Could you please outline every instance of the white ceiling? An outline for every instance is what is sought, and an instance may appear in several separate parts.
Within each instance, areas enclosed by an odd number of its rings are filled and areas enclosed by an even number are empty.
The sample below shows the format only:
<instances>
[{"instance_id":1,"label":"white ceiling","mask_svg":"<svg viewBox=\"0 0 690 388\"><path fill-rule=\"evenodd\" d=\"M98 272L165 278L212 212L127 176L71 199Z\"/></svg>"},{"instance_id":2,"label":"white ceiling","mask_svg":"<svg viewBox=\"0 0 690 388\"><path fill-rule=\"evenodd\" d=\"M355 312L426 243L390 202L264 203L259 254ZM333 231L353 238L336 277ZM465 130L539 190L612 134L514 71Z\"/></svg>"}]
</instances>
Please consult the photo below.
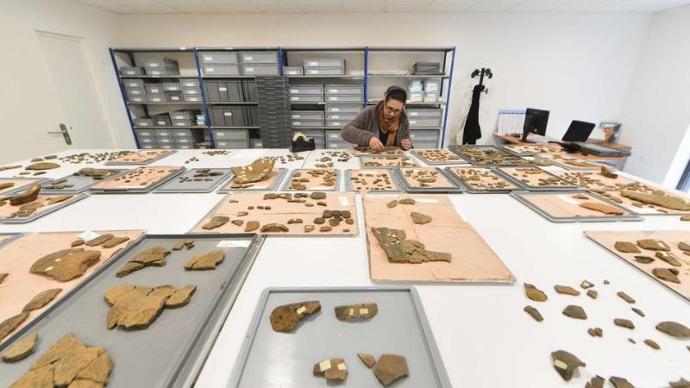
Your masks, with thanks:
<instances>
[{"instance_id":1,"label":"white ceiling","mask_svg":"<svg viewBox=\"0 0 690 388\"><path fill-rule=\"evenodd\" d=\"M227 12L232 13L393 13L403 12L411 13L426 12L549 12L655 12L690 4L690 0L76 0L76 1L121 14L170 14Z\"/></svg>"}]
</instances>

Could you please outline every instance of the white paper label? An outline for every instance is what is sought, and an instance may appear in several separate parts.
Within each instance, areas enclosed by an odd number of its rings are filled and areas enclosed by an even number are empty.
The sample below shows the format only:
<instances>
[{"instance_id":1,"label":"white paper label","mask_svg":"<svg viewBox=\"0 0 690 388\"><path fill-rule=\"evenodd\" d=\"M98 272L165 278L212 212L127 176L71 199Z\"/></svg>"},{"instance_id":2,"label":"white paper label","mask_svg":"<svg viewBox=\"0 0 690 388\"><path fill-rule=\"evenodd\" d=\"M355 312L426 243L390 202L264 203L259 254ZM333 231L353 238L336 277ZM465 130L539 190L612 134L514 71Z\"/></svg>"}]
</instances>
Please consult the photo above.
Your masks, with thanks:
<instances>
[{"instance_id":1,"label":"white paper label","mask_svg":"<svg viewBox=\"0 0 690 388\"><path fill-rule=\"evenodd\" d=\"M89 241L94 239L100 237L100 235L94 232L90 231L86 231L77 236L77 237L85 241Z\"/></svg>"},{"instance_id":2,"label":"white paper label","mask_svg":"<svg viewBox=\"0 0 690 388\"><path fill-rule=\"evenodd\" d=\"M348 197L342 196L338 196L338 200L340 204L342 207L346 207L349 206L349 202Z\"/></svg>"},{"instance_id":3,"label":"white paper label","mask_svg":"<svg viewBox=\"0 0 690 388\"><path fill-rule=\"evenodd\" d=\"M359 315L367 315L369 311L368 312L368 308L360 308L359 311Z\"/></svg>"},{"instance_id":4,"label":"white paper label","mask_svg":"<svg viewBox=\"0 0 690 388\"><path fill-rule=\"evenodd\" d=\"M247 240L222 240L218 242L217 247L220 248L226 248L245 247L249 247L251 241Z\"/></svg>"},{"instance_id":5,"label":"white paper label","mask_svg":"<svg viewBox=\"0 0 690 388\"><path fill-rule=\"evenodd\" d=\"M180 97L178 96L170 96L171 101L179 101L180 99Z\"/></svg>"},{"instance_id":6,"label":"white paper label","mask_svg":"<svg viewBox=\"0 0 690 388\"><path fill-rule=\"evenodd\" d=\"M245 67L245 71L249 73L254 72L254 68L252 67Z\"/></svg>"},{"instance_id":7,"label":"white paper label","mask_svg":"<svg viewBox=\"0 0 690 388\"><path fill-rule=\"evenodd\" d=\"M421 198L415 198L416 202L423 203L436 203L439 201L435 199Z\"/></svg>"},{"instance_id":8,"label":"white paper label","mask_svg":"<svg viewBox=\"0 0 690 388\"><path fill-rule=\"evenodd\" d=\"M218 89L219 91L223 91L223 92L227 91L227 88L225 87L219 87Z\"/></svg>"},{"instance_id":9,"label":"white paper label","mask_svg":"<svg viewBox=\"0 0 690 388\"><path fill-rule=\"evenodd\" d=\"M334 93L338 93L339 90L337 89L330 89L329 92Z\"/></svg>"},{"instance_id":10,"label":"white paper label","mask_svg":"<svg viewBox=\"0 0 690 388\"><path fill-rule=\"evenodd\" d=\"M342 371L343 370L347 370L347 366L343 363L339 363L337 366L338 369Z\"/></svg>"},{"instance_id":11,"label":"white paper label","mask_svg":"<svg viewBox=\"0 0 690 388\"><path fill-rule=\"evenodd\" d=\"M575 205L579 205L580 203L576 200L570 197L569 195L565 194L559 194L558 197L559 198L564 201L570 204Z\"/></svg>"},{"instance_id":12,"label":"white paper label","mask_svg":"<svg viewBox=\"0 0 690 388\"><path fill-rule=\"evenodd\" d=\"M414 112L415 111L407 113L410 115L408 116L418 116L419 114L419 112Z\"/></svg>"},{"instance_id":13,"label":"white paper label","mask_svg":"<svg viewBox=\"0 0 690 388\"><path fill-rule=\"evenodd\" d=\"M206 68L206 71L209 72L214 72L215 70L215 68Z\"/></svg>"},{"instance_id":14,"label":"white paper label","mask_svg":"<svg viewBox=\"0 0 690 388\"><path fill-rule=\"evenodd\" d=\"M341 117L338 115L333 115L332 114L331 119L338 119Z\"/></svg>"},{"instance_id":15,"label":"white paper label","mask_svg":"<svg viewBox=\"0 0 690 388\"><path fill-rule=\"evenodd\" d=\"M321 372L325 371L331 368L331 365L330 360L325 360L321 362L320 361L319 366Z\"/></svg>"},{"instance_id":16,"label":"white paper label","mask_svg":"<svg viewBox=\"0 0 690 388\"><path fill-rule=\"evenodd\" d=\"M306 310L306 307L304 306L302 306L296 310L296 312L298 315L302 315Z\"/></svg>"},{"instance_id":17,"label":"white paper label","mask_svg":"<svg viewBox=\"0 0 690 388\"><path fill-rule=\"evenodd\" d=\"M224 116L228 117L232 116L232 112L224 112Z\"/></svg>"},{"instance_id":18,"label":"white paper label","mask_svg":"<svg viewBox=\"0 0 690 388\"><path fill-rule=\"evenodd\" d=\"M340 108L331 108L331 111L335 112L339 112L340 110Z\"/></svg>"},{"instance_id":19,"label":"white paper label","mask_svg":"<svg viewBox=\"0 0 690 388\"><path fill-rule=\"evenodd\" d=\"M295 94L299 93L299 89L290 89L290 93L294 93Z\"/></svg>"},{"instance_id":20,"label":"white paper label","mask_svg":"<svg viewBox=\"0 0 690 388\"><path fill-rule=\"evenodd\" d=\"M253 57L251 56L245 56L245 60L248 61L252 61L253 59Z\"/></svg>"},{"instance_id":21,"label":"white paper label","mask_svg":"<svg viewBox=\"0 0 690 388\"><path fill-rule=\"evenodd\" d=\"M213 56L204 56L204 59L210 61L214 60L213 59Z\"/></svg>"},{"instance_id":22,"label":"white paper label","mask_svg":"<svg viewBox=\"0 0 690 388\"><path fill-rule=\"evenodd\" d=\"M294 121L293 124L298 126L302 124L301 121Z\"/></svg>"},{"instance_id":23,"label":"white paper label","mask_svg":"<svg viewBox=\"0 0 690 388\"><path fill-rule=\"evenodd\" d=\"M152 93L160 93L160 90L157 88L151 88Z\"/></svg>"},{"instance_id":24,"label":"white paper label","mask_svg":"<svg viewBox=\"0 0 690 388\"><path fill-rule=\"evenodd\" d=\"M160 66L156 63L150 63L149 66L152 67L157 67Z\"/></svg>"},{"instance_id":25,"label":"white paper label","mask_svg":"<svg viewBox=\"0 0 690 388\"><path fill-rule=\"evenodd\" d=\"M317 66L318 64L318 62L309 62L309 64L307 65L312 66Z\"/></svg>"}]
</instances>

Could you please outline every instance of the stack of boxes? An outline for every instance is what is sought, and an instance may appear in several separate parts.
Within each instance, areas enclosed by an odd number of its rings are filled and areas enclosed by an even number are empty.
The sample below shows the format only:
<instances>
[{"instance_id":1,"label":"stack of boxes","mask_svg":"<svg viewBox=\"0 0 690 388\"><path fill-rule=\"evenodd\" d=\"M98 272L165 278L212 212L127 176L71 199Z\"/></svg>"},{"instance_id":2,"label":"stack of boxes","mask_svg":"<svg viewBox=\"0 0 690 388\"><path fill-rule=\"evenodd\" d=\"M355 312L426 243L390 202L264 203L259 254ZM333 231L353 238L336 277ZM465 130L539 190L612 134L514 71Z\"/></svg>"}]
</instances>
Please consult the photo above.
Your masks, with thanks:
<instances>
[{"instance_id":1,"label":"stack of boxes","mask_svg":"<svg viewBox=\"0 0 690 388\"><path fill-rule=\"evenodd\" d=\"M142 61L135 61L137 62L135 66L124 66L120 67L120 74L126 76L146 75L159 76L168 76L179 75L179 66L177 61L167 58L148 58Z\"/></svg>"},{"instance_id":2,"label":"stack of boxes","mask_svg":"<svg viewBox=\"0 0 690 388\"><path fill-rule=\"evenodd\" d=\"M293 85L295 86L290 86L288 90L289 94L289 98L291 103L313 103L317 104L324 101L324 89L323 85Z\"/></svg>"},{"instance_id":3,"label":"stack of boxes","mask_svg":"<svg viewBox=\"0 0 690 388\"><path fill-rule=\"evenodd\" d=\"M417 79L411 80L408 89L409 94L408 99L409 102L425 102L434 103L439 102L442 80L439 78L430 78L426 79Z\"/></svg>"},{"instance_id":4,"label":"stack of boxes","mask_svg":"<svg viewBox=\"0 0 690 388\"><path fill-rule=\"evenodd\" d=\"M256 85L253 80L205 80L204 83L206 95L206 100L213 103L218 102L256 102L258 98L257 94Z\"/></svg>"},{"instance_id":5,"label":"stack of boxes","mask_svg":"<svg viewBox=\"0 0 690 388\"><path fill-rule=\"evenodd\" d=\"M362 85L332 85L325 85L325 97L326 103L325 107L326 115L325 127L334 129L328 129L325 131L326 143L326 148L332 149L345 148L352 146L340 137L340 130L361 111L362 107L364 91Z\"/></svg>"},{"instance_id":6,"label":"stack of boxes","mask_svg":"<svg viewBox=\"0 0 690 388\"><path fill-rule=\"evenodd\" d=\"M163 114L133 119L139 143L143 148L179 148L183 149L194 148L195 144L209 141L208 136L197 138L191 127L205 125L205 115L197 111L185 110ZM200 135L203 131L195 131Z\"/></svg>"},{"instance_id":7,"label":"stack of boxes","mask_svg":"<svg viewBox=\"0 0 690 388\"><path fill-rule=\"evenodd\" d=\"M197 103L202 101L200 87L197 79L180 79L179 82L155 82L145 83L143 79L125 79L124 82L128 102L147 103L186 102Z\"/></svg>"},{"instance_id":8,"label":"stack of boxes","mask_svg":"<svg viewBox=\"0 0 690 388\"><path fill-rule=\"evenodd\" d=\"M234 51L209 51L200 53L201 67L204 76L238 76L242 75L247 76L279 76L278 54L277 51L238 52Z\"/></svg>"},{"instance_id":9,"label":"stack of boxes","mask_svg":"<svg viewBox=\"0 0 690 388\"><path fill-rule=\"evenodd\" d=\"M442 109L438 108L407 108L406 111L411 130L411 137L416 148L434 148L438 147L439 136L442 123Z\"/></svg>"},{"instance_id":10,"label":"stack of boxes","mask_svg":"<svg viewBox=\"0 0 690 388\"><path fill-rule=\"evenodd\" d=\"M340 59L336 58L334 59L305 59L303 63L304 71L305 75L321 76L326 75L345 75L345 59Z\"/></svg>"}]
</instances>

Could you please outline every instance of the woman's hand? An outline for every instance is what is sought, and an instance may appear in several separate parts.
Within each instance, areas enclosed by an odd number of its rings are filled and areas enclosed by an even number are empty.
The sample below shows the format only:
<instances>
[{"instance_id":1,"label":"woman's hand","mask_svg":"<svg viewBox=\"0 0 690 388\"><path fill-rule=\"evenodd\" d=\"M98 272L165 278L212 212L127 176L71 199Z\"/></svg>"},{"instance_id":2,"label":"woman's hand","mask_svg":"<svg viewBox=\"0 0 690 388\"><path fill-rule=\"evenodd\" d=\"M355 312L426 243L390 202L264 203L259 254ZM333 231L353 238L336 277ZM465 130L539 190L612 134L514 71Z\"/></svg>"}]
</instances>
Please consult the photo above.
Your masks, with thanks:
<instances>
[{"instance_id":1,"label":"woman's hand","mask_svg":"<svg viewBox=\"0 0 690 388\"><path fill-rule=\"evenodd\" d=\"M376 137L372 136L369 141L369 148L375 151L382 151L384 150L384 146L380 140Z\"/></svg>"},{"instance_id":2,"label":"woman's hand","mask_svg":"<svg viewBox=\"0 0 690 388\"><path fill-rule=\"evenodd\" d=\"M403 150L407 150L411 148L412 147L412 143L411 139L402 139L401 142L401 147Z\"/></svg>"}]
</instances>

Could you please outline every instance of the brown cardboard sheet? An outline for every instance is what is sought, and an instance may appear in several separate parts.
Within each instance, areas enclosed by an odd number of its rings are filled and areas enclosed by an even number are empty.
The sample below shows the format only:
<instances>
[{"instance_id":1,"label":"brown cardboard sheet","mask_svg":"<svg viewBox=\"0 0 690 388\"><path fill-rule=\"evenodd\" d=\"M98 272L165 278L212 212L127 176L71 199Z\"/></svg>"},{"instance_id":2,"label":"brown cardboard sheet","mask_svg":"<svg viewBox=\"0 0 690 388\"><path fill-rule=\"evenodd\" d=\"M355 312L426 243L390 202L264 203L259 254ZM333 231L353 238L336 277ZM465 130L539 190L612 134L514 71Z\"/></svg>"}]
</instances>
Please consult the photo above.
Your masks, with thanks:
<instances>
[{"instance_id":1,"label":"brown cardboard sheet","mask_svg":"<svg viewBox=\"0 0 690 388\"><path fill-rule=\"evenodd\" d=\"M417 167L420 165L410 157L405 155L365 155L361 157L361 168L382 168L389 167L393 168L398 167Z\"/></svg>"},{"instance_id":2,"label":"brown cardboard sheet","mask_svg":"<svg viewBox=\"0 0 690 388\"><path fill-rule=\"evenodd\" d=\"M0 181L0 186L5 186L3 185L12 183L12 186L4 188L0 188L0 194L6 193L28 185L37 181L36 179L22 178L2 178Z\"/></svg>"},{"instance_id":3,"label":"brown cardboard sheet","mask_svg":"<svg viewBox=\"0 0 690 388\"><path fill-rule=\"evenodd\" d=\"M584 231L586 236L654 279L682 296L690 302L690 257L677 247L680 242L684 242L690 245L690 231L672 230L664 231ZM625 253L617 251L614 246L617 241L626 241L635 244L637 240L648 239L661 240L667 243L671 249L670 252L678 258L681 263L681 267L675 267L655 257L655 252L650 250L640 249L643 253ZM674 269L678 270L678 276L680 284L660 279L653 275L654 268L661 268ZM646 264L639 263L635 260L635 256L639 256L642 255L654 258L653 262Z\"/></svg>"},{"instance_id":4,"label":"brown cardboard sheet","mask_svg":"<svg viewBox=\"0 0 690 388\"><path fill-rule=\"evenodd\" d=\"M522 183L524 185L530 188L544 189L555 188L565 188L572 187L573 184L552 175L537 167L501 167L497 169L503 173Z\"/></svg>"},{"instance_id":5,"label":"brown cardboard sheet","mask_svg":"<svg viewBox=\"0 0 690 388\"><path fill-rule=\"evenodd\" d=\"M588 171L572 171L557 173L556 175L572 183L599 194L638 214L647 215L661 215L666 214L677 215L690 214L690 211L682 211L666 208L656 205L640 203L629 198L622 196L621 189L628 189L643 192L661 191L667 193L663 189L645 184L633 179L620 175L616 178L605 177L598 172ZM668 193L675 196L680 197L677 193ZM690 200L687 196L682 196L686 201Z\"/></svg>"},{"instance_id":6,"label":"brown cardboard sheet","mask_svg":"<svg viewBox=\"0 0 690 388\"><path fill-rule=\"evenodd\" d=\"M286 226L290 230L286 232L267 232L262 234L281 236L354 236L358 233L355 198L354 193L325 193L327 198L316 200L304 197L305 203L291 202L281 198L273 199L264 199L265 193L258 193L244 192L229 194L224 197L215 208L196 225L192 228L191 233L244 233L248 221L258 221L261 226L271 223L278 223ZM321 217L324 210L330 210L349 211L354 224L350 225L343 221L337 226L332 226L332 230L327 232L318 231L322 226L329 225L328 220L322 225L318 225L313 222L315 218ZM229 216L230 222L211 230L201 228L214 216ZM293 224L288 224L288 220L299 217L304 222ZM304 225L312 225L316 228L311 232L304 232ZM233 220L243 220L243 224L239 226L232 223ZM258 206L270 206L270 210L258 209ZM246 216L239 216L240 212L248 212ZM324 202L326 206L317 205L317 202ZM315 205L310 207L306 207L307 203ZM277 196L282 193L270 193ZM286 193L294 197L295 193ZM254 232L260 233L260 228ZM251 205L254 209L248 209Z\"/></svg>"},{"instance_id":7,"label":"brown cardboard sheet","mask_svg":"<svg viewBox=\"0 0 690 388\"><path fill-rule=\"evenodd\" d=\"M453 207L447 196L427 194L423 195L405 195L397 198L414 198L417 204L411 205L399 204L391 209L386 204L396 198L388 197L363 196L364 209L371 277L373 281L414 282L482 282L501 283L515 281L509 270L471 225L464 221ZM376 238L371 231L371 227L386 227L405 230L407 238L422 242L427 250L452 253L452 262L431 262L415 264L390 263ZM410 214L413 210L434 218L430 223L419 225L412 222Z\"/></svg>"},{"instance_id":8,"label":"brown cardboard sheet","mask_svg":"<svg viewBox=\"0 0 690 388\"><path fill-rule=\"evenodd\" d=\"M563 193L545 192L543 193L530 193L520 194L522 198L547 214L554 218L587 217L598 217L609 218L617 216L612 214L607 214L603 212L582 207L581 204L586 203L595 203L610 206L614 206L592 195L584 192L575 194L571 193ZM623 216L635 216L631 212L621 207L620 210L624 212ZM575 196L586 196L587 199L578 198Z\"/></svg>"},{"instance_id":9,"label":"brown cardboard sheet","mask_svg":"<svg viewBox=\"0 0 690 388\"><path fill-rule=\"evenodd\" d=\"M176 173L184 169L184 167L158 166L152 166L150 167L139 167L129 171L123 175L114 177L98 183L92 187L92 189L115 190L139 189L144 190L157 184L171 175Z\"/></svg>"},{"instance_id":10,"label":"brown cardboard sheet","mask_svg":"<svg viewBox=\"0 0 690 388\"><path fill-rule=\"evenodd\" d=\"M360 192L375 192L400 191L400 189L390 170L386 169L361 169L357 170L350 170L350 178L349 187L351 187L353 191Z\"/></svg>"},{"instance_id":11,"label":"brown cardboard sheet","mask_svg":"<svg viewBox=\"0 0 690 388\"><path fill-rule=\"evenodd\" d=\"M452 152L446 149L415 149L414 152L420 159L426 163L456 162L460 161L464 161L464 159Z\"/></svg>"},{"instance_id":12,"label":"brown cardboard sheet","mask_svg":"<svg viewBox=\"0 0 690 388\"><path fill-rule=\"evenodd\" d=\"M40 195L33 201L27 204L16 206L10 205L8 200L4 205L0 206L0 220L12 219L12 214L20 210L21 207L26 206L37 206L38 204L42 204L42 206L38 207L34 212L27 216L21 217L21 216L17 218L41 217L40 215L47 212L53 208L66 205L68 203L72 202L79 197L83 197L83 194L67 195ZM61 197L66 197L65 199L55 203L49 204L52 199L63 198Z\"/></svg>"},{"instance_id":13,"label":"brown cardboard sheet","mask_svg":"<svg viewBox=\"0 0 690 388\"><path fill-rule=\"evenodd\" d=\"M278 168L274 168L267 178L261 181L246 184L242 184L243 187L231 187L236 184L234 183L235 178L231 179L221 190L224 191L228 190L229 191L255 190L268 190L274 183L277 178L278 180L280 169Z\"/></svg>"},{"instance_id":14,"label":"brown cardboard sheet","mask_svg":"<svg viewBox=\"0 0 690 388\"><path fill-rule=\"evenodd\" d=\"M0 286L0 322L21 312L24 306L37 294L48 289L60 288L63 290L49 304L39 309L31 311L29 318L20 327L24 326L52 305L64 297L75 287L103 266L118 252L142 236L145 231L135 230L125 231L97 231L98 234L112 233L116 237L129 236L129 240L113 248L93 247L85 247L85 249L101 251L101 255L98 263L91 267L80 277L67 282L60 282L44 276L28 272L34 262L46 255L64 249L69 249L72 241L76 240L81 232L41 233L24 235L0 247L0 272L9 274Z\"/></svg>"},{"instance_id":15,"label":"brown cardboard sheet","mask_svg":"<svg viewBox=\"0 0 690 388\"><path fill-rule=\"evenodd\" d=\"M455 189L457 186L452 183L439 169L432 167L421 167L419 168L403 168L399 169L401 178L404 179L408 186L414 188L450 188ZM421 182L417 179L435 179L434 181L426 182Z\"/></svg>"},{"instance_id":16,"label":"brown cardboard sheet","mask_svg":"<svg viewBox=\"0 0 690 388\"><path fill-rule=\"evenodd\" d=\"M173 153L173 150L163 149L151 149L149 150L141 150L122 155L108 162L110 163L117 164L145 165Z\"/></svg>"},{"instance_id":17,"label":"brown cardboard sheet","mask_svg":"<svg viewBox=\"0 0 690 388\"><path fill-rule=\"evenodd\" d=\"M473 167L452 167L447 170L452 174L467 187L471 190L481 191L504 190L516 190L520 188L505 178L497 174L491 168Z\"/></svg>"},{"instance_id":18,"label":"brown cardboard sheet","mask_svg":"<svg viewBox=\"0 0 690 388\"><path fill-rule=\"evenodd\" d=\"M338 182L340 178L338 170L332 169L317 169L299 169L293 170L292 174L288 179L288 183L285 189L291 191L333 191L338 189ZM298 184L303 184L305 188L299 188Z\"/></svg>"}]
</instances>

